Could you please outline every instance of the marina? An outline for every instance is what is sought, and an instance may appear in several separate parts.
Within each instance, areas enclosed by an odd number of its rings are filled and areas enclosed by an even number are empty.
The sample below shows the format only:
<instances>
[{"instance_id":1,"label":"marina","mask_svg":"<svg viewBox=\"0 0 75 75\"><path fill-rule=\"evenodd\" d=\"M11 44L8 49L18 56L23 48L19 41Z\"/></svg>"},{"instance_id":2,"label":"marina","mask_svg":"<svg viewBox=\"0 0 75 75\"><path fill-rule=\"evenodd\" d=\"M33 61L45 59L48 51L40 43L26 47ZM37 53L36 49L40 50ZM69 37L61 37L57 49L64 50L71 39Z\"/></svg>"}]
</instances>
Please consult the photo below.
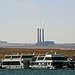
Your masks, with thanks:
<instances>
[{"instance_id":1,"label":"marina","mask_svg":"<svg viewBox=\"0 0 75 75\"><path fill-rule=\"evenodd\" d=\"M49 70L48 69L50 70L61 69L67 69L71 68L74 69L75 67L75 59L73 55L72 59L68 59L68 57L64 56L59 55L61 54L56 54L56 51L55 54L48 54L48 52L46 52L46 54L42 56L42 55L35 56L35 53L34 53L30 55L21 54L21 55L17 53L18 54L10 55L5 55L5 57L2 61L1 65L0 65L2 69L35 69L33 70L37 69L40 70L38 69L43 70L47 70L45 69Z\"/></svg>"}]
</instances>

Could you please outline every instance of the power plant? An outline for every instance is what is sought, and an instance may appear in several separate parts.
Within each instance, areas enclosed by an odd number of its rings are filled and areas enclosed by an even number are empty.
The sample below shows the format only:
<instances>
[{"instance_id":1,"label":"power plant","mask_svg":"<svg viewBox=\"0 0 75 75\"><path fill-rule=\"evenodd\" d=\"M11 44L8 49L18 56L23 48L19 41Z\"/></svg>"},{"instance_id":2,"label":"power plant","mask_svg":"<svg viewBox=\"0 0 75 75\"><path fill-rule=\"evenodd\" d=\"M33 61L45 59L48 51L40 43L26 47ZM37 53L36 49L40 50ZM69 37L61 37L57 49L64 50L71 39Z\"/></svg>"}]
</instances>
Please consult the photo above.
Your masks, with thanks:
<instances>
[{"instance_id":1,"label":"power plant","mask_svg":"<svg viewBox=\"0 0 75 75\"><path fill-rule=\"evenodd\" d=\"M36 46L47 46L54 45L56 44L52 41L45 41L44 38L44 23L42 27L43 28L39 28L38 26L37 31L37 41Z\"/></svg>"},{"instance_id":2,"label":"power plant","mask_svg":"<svg viewBox=\"0 0 75 75\"><path fill-rule=\"evenodd\" d=\"M37 42L39 43L40 42L44 42L44 30L45 29L37 28ZM41 32L42 33L42 37L41 34ZM42 32L41 31L42 29Z\"/></svg>"}]
</instances>

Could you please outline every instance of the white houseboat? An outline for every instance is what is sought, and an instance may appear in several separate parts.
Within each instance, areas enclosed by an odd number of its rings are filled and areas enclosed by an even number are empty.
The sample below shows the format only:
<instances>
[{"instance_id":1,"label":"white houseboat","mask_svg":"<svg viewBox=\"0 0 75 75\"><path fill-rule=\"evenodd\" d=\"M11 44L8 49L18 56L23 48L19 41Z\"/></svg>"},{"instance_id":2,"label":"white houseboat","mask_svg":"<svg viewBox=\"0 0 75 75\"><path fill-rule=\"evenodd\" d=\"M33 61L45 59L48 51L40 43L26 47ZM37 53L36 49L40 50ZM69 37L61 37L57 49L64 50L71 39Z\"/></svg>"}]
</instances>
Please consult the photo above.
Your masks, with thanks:
<instances>
[{"instance_id":1,"label":"white houseboat","mask_svg":"<svg viewBox=\"0 0 75 75\"><path fill-rule=\"evenodd\" d=\"M9 69L25 69L29 68L30 62L31 60L32 62L32 58L35 56L33 55L22 55L24 54L20 55L16 54L18 55L5 55L5 59L3 60L2 61L2 68Z\"/></svg>"},{"instance_id":2,"label":"white houseboat","mask_svg":"<svg viewBox=\"0 0 75 75\"><path fill-rule=\"evenodd\" d=\"M45 56L41 56L37 55L39 56L33 58L33 63L34 64L30 65L31 69L49 69L62 68L63 67L63 63L66 62L67 62L67 57L59 55L56 54L52 55L46 53L46 55Z\"/></svg>"}]
</instances>

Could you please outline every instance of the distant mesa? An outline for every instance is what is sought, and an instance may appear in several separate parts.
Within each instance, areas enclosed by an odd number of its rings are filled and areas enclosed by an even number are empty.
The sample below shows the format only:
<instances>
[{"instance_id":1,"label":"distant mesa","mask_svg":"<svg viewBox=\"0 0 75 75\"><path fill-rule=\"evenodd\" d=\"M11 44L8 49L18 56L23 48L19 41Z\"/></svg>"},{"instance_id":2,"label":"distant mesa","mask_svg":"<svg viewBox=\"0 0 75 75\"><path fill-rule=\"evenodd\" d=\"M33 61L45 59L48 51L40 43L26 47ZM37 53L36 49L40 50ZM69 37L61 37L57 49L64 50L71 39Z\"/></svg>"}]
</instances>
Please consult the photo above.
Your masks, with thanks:
<instances>
[{"instance_id":1,"label":"distant mesa","mask_svg":"<svg viewBox=\"0 0 75 75\"><path fill-rule=\"evenodd\" d=\"M1 41L0 39L0 44L7 43L9 42L6 41Z\"/></svg>"}]
</instances>

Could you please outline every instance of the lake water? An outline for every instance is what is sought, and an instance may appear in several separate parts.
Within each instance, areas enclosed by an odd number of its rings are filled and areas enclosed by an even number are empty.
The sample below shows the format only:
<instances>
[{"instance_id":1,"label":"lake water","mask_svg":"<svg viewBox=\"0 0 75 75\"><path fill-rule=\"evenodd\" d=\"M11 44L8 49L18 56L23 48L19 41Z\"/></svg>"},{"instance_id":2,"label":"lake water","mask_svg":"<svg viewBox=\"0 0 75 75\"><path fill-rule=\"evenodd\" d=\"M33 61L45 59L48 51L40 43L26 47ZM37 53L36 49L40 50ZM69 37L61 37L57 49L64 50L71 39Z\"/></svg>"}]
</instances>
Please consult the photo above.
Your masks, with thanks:
<instances>
[{"instance_id":1,"label":"lake water","mask_svg":"<svg viewBox=\"0 0 75 75\"><path fill-rule=\"evenodd\" d=\"M0 70L0 75L75 75L75 70L33 70L27 69L29 70Z\"/></svg>"}]
</instances>

